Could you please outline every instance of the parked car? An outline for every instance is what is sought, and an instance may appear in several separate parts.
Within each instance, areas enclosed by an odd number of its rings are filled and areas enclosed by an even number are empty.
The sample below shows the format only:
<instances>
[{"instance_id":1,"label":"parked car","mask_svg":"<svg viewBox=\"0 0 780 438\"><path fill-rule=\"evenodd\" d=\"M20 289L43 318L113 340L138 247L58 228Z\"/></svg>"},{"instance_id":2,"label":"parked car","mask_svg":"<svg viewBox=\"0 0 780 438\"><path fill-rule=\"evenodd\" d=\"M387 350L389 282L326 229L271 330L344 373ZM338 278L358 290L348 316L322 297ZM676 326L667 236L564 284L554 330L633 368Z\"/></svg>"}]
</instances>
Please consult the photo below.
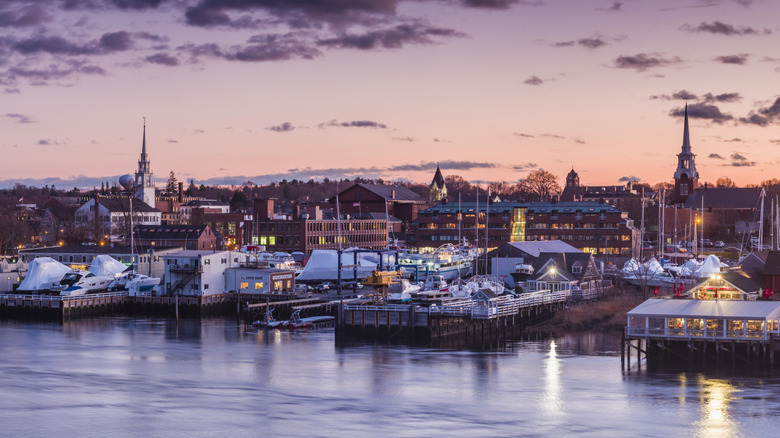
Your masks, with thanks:
<instances>
[{"instance_id":1,"label":"parked car","mask_svg":"<svg viewBox=\"0 0 780 438\"><path fill-rule=\"evenodd\" d=\"M717 241L713 243L713 246L717 248L721 248L725 247L725 243L722 241Z\"/></svg>"},{"instance_id":2,"label":"parked car","mask_svg":"<svg viewBox=\"0 0 780 438\"><path fill-rule=\"evenodd\" d=\"M701 242L701 246L704 247L711 247L713 246L713 242L709 239L702 239Z\"/></svg>"},{"instance_id":3,"label":"parked car","mask_svg":"<svg viewBox=\"0 0 780 438\"><path fill-rule=\"evenodd\" d=\"M672 252L683 253L687 252L687 250L684 246L672 244L667 244L665 248L666 253L667 252Z\"/></svg>"}]
</instances>

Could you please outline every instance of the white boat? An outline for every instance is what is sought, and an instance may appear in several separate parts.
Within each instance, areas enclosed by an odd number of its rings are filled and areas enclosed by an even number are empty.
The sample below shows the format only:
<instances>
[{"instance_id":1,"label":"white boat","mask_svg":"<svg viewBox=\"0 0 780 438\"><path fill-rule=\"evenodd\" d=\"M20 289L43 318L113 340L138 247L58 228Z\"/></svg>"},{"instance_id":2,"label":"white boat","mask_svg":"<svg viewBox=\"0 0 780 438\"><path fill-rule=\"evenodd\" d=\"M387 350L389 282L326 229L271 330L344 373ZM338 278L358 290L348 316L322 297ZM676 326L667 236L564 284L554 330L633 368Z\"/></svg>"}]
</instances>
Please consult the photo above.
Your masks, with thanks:
<instances>
[{"instance_id":1,"label":"white boat","mask_svg":"<svg viewBox=\"0 0 780 438\"><path fill-rule=\"evenodd\" d=\"M29 264L27 273L17 289L18 292L44 292L53 290L60 285L60 281L64 275L71 271L69 267L49 257L40 257L32 260Z\"/></svg>"},{"instance_id":2,"label":"white boat","mask_svg":"<svg viewBox=\"0 0 780 438\"><path fill-rule=\"evenodd\" d=\"M295 281L318 282L328 281L337 282L339 275L339 261L338 250L314 250L311 255L306 265L297 277ZM370 276L378 268L379 258L376 252L364 251L357 248L352 248L341 251L341 281L362 280ZM385 259L384 266L390 266Z\"/></svg>"},{"instance_id":3,"label":"white boat","mask_svg":"<svg viewBox=\"0 0 780 438\"><path fill-rule=\"evenodd\" d=\"M127 290L131 296L148 293L161 283L161 279L147 276L143 274L138 274L133 271L123 275L115 280L114 284L112 284L111 289L116 290Z\"/></svg>"},{"instance_id":4,"label":"white boat","mask_svg":"<svg viewBox=\"0 0 780 438\"><path fill-rule=\"evenodd\" d=\"M441 275L447 280L453 280L460 277L471 275L473 263L477 255L475 249L467 249L450 244L446 244L441 246L431 253L421 253L407 252L399 255L399 265L403 276L407 278L413 278L419 280L431 275Z\"/></svg>"},{"instance_id":5,"label":"white boat","mask_svg":"<svg viewBox=\"0 0 780 438\"><path fill-rule=\"evenodd\" d=\"M60 282L60 286L61 290L60 295L69 296L83 295L89 293L101 292L107 290L113 284L116 279L115 275L97 275L89 271L73 270L64 276Z\"/></svg>"},{"instance_id":6,"label":"white boat","mask_svg":"<svg viewBox=\"0 0 780 438\"><path fill-rule=\"evenodd\" d=\"M420 285L416 284L411 284L408 279L401 278L399 283L391 285L389 291L388 302L396 304L409 302L412 296L411 294L419 292L421 289Z\"/></svg>"}]
</instances>

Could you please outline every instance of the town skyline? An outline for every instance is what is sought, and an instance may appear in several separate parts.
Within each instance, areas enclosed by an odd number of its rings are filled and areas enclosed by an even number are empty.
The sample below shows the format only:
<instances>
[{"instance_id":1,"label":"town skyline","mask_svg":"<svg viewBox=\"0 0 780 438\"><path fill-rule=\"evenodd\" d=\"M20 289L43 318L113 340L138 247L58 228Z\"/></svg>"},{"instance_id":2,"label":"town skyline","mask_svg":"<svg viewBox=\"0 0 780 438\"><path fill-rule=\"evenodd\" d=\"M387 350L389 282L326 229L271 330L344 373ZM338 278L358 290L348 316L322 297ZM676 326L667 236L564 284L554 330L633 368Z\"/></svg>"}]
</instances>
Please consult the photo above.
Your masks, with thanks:
<instances>
[{"instance_id":1,"label":"town skyline","mask_svg":"<svg viewBox=\"0 0 780 438\"><path fill-rule=\"evenodd\" d=\"M14 0L0 6L0 26L15 32L0 43L0 81L4 99L0 121L4 134L0 149L9 159L0 164L0 186L21 184L92 187L133 172L141 149L142 117L147 117L147 149L158 186L174 171L179 179L209 185L265 184L283 180L360 178L429 183L438 162L445 175L459 175L472 182L515 182L538 168L554 173L562 186L569 170L574 167L584 185L619 185L631 180L652 184L671 181L682 142L682 110L688 103L692 148L702 183L728 177L741 186L773 178L780 136L772 131L780 121L779 91L770 87L780 76L780 59L773 56L780 29L772 20L780 6L770 1L590 2L479 0L424 2L377 0L347 4L328 0L301 2L238 1L222 7L206 1L174 2L159 0L59 2L53 9Z\"/></svg>"}]
</instances>

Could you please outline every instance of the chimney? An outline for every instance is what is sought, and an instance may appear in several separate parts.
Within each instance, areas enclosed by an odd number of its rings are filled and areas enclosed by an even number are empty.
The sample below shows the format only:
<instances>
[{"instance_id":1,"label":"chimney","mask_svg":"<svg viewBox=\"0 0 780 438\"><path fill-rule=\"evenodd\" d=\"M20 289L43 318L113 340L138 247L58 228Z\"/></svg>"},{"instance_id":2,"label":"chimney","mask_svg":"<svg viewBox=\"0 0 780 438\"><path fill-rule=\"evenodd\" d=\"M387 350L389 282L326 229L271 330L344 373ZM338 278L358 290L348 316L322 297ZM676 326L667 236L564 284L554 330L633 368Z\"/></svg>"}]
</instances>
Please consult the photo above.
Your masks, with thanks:
<instances>
[{"instance_id":1,"label":"chimney","mask_svg":"<svg viewBox=\"0 0 780 438\"><path fill-rule=\"evenodd\" d=\"M395 199L395 193L396 195L395 189L392 189L391 192L391 199Z\"/></svg>"},{"instance_id":2,"label":"chimney","mask_svg":"<svg viewBox=\"0 0 780 438\"><path fill-rule=\"evenodd\" d=\"M182 203L183 201L183 182L178 182L178 202Z\"/></svg>"}]
</instances>

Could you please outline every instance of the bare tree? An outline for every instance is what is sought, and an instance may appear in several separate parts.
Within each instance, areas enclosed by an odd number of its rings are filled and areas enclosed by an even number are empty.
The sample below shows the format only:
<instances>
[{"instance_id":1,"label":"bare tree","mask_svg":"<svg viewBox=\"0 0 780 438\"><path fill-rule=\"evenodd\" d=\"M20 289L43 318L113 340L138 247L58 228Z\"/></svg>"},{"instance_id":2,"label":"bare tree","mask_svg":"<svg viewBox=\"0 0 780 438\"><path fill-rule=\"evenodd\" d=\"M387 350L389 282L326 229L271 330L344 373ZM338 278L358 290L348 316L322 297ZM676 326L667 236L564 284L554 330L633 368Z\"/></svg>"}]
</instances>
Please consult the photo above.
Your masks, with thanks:
<instances>
[{"instance_id":1,"label":"bare tree","mask_svg":"<svg viewBox=\"0 0 780 438\"><path fill-rule=\"evenodd\" d=\"M723 176L725 177L721 177L716 180L716 187L723 188L734 188L738 186L736 184L731 178Z\"/></svg>"},{"instance_id":2,"label":"bare tree","mask_svg":"<svg viewBox=\"0 0 780 438\"><path fill-rule=\"evenodd\" d=\"M550 172L540 169L529 173L527 177L519 181L518 185L518 190L526 194L531 200L538 201L549 201L553 196L558 194L561 189L556 176Z\"/></svg>"}]
</instances>

